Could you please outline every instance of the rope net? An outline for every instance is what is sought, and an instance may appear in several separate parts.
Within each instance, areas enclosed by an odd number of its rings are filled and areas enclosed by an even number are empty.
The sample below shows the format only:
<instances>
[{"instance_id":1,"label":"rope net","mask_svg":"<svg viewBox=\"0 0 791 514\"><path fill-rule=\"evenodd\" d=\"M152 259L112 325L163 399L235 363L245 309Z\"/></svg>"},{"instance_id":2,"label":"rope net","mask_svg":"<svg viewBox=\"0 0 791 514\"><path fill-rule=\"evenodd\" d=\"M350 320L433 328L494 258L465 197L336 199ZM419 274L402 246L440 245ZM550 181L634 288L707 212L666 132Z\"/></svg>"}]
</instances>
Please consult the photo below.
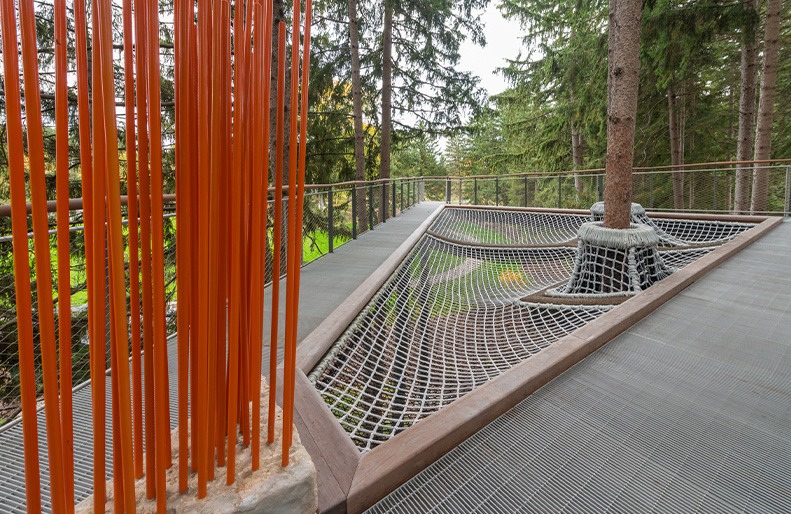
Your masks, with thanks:
<instances>
[{"instance_id":1,"label":"rope net","mask_svg":"<svg viewBox=\"0 0 791 514\"><path fill-rule=\"evenodd\" d=\"M564 285L571 278L578 249L575 241L577 230L592 217L585 216L514 211L449 208L444 210L383 286L309 376L325 402L362 453L373 448L593 320L614 306L603 301L601 305L523 301L524 297ZM697 230L692 226L700 222L672 222L662 228L674 237L689 234L700 244L707 235L717 242L706 248L677 248L659 251L663 267L645 271L641 284L664 275L662 269L678 269L697 259L752 225L702 222Z\"/></svg>"}]
</instances>

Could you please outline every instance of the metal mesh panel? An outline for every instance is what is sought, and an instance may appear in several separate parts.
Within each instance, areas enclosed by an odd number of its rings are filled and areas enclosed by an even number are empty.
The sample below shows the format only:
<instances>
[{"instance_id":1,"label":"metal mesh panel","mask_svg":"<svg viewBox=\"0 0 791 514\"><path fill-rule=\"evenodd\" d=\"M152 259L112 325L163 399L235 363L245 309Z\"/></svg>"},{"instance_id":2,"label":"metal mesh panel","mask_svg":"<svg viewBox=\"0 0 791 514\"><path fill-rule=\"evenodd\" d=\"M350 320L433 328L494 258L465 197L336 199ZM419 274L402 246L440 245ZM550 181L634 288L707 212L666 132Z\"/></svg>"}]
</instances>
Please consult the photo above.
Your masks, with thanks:
<instances>
[{"instance_id":1,"label":"metal mesh panel","mask_svg":"<svg viewBox=\"0 0 791 514\"><path fill-rule=\"evenodd\" d=\"M2 271L0 275L0 425L13 419L19 414L20 400L18 365L17 332L14 280L11 258L12 254L11 236L1 236L0 241L0 254L9 258L1 261ZM73 225L70 229L70 272L72 338L71 342L72 360L72 383L76 387L90 379L87 326L87 281L85 261L84 229L81 223L81 211L72 216ZM176 327L176 300L175 265L176 254L175 233L175 218L173 214L167 214L163 221L165 241L164 250L165 290L167 334L174 334ZM41 365L37 298L34 286L33 291L33 315L34 349L38 390L38 394L42 395ZM54 256L57 246L56 235L50 233L50 246L53 253L52 266L54 294L57 295L57 260ZM129 251L124 255L127 279L127 302L129 302ZM105 305L109 305L109 289L105 288ZM31 267L31 281L36 281L35 267ZM128 231L125 227L124 243L128 246ZM31 264L33 260L32 235L29 244L31 251ZM106 365L110 364L108 351ZM109 341L109 326L106 333ZM57 307L57 296L54 301Z\"/></svg>"},{"instance_id":2,"label":"metal mesh panel","mask_svg":"<svg viewBox=\"0 0 791 514\"><path fill-rule=\"evenodd\" d=\"M569 280L578 248L568 244L588 216L456 208L445 210L309 376L321 396L360 450L366 452L604 313L610 306L559 305L550 303L527 303L519 299ZM660 252L667 260L637 271L638 281L642 288L666 276L666 266L683 267L716 247L677 249ZM695 234L701 239L712 238L715 244L740 232L741 226L691 229L687 224L666 224L666 228L680 235ZM657 251L639 248L631 252ZM626 253L619 258L628 261Z\"/></svg>"}]
</instances>

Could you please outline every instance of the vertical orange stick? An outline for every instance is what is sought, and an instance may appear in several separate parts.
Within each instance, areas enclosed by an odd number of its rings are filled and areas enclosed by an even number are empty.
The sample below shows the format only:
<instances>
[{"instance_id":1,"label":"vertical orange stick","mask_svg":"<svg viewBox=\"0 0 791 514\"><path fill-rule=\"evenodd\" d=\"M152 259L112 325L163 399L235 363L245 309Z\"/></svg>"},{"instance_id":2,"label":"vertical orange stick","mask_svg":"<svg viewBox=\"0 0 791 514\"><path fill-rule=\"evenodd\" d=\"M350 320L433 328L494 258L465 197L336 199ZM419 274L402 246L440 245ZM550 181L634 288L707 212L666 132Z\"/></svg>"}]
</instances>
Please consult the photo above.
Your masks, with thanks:
<instances>
[{"instance_id":1,"label":"vertical orange stick","mask_svg":"<svg viewBox=\"0 0 791 514\"><path fill-rule=\"evenodd\" d=\"M94 460L93 464L94 510L98 511L104 508L105 498L105 483L104 394L105 366L96 367L94 356L104 345L105 333L97 314L98 310L103 310L104 282L96 283L99 272L95 269L100 266L104 270L104 263L96 260L95 247L96 231L100 229L94 223L95 216L95 201L93 191L94 186L90 121L87 49L87 26L84 0L75 0L74 9L76 49L77 91L79 120L80 164L82 179L84 234L88 296L88 308L92 402L92 417L94 432Z\"/></svg>"},{"instance_id":2,"label":"vertical orange stick","mask_svg":"<svg viewBox=\"0 0 791 514\"><path fill-rule=\"evenodd\" d=\"M244 65L244 85L245 93L242 107L246 113L254 113L243 117L243 162L243 183L242 188L244 207L242 218L242 259L241 263L243 280L242 295L242 314L239 379L240 419L244 446L248 447L250 443L250 422L249 371L250 349L250 282L251 221L252 195L253 186L252 171L253 150L252 146L253 128L255 114L253 110L253 95L248 93L253 87L251 47L251 41L253 18L253 0L246 1L245 26L242 40L245 52Z\"/></svg>"},{"instance_id":3,"label":"vertical orange stick","mask_svg":"<svg viewBox=\"0 0 791 514\"><path fill-rule=\"evenodd\" d=\"M198 167L198 255L198 313L197 368L192 375L192 380L197 383L196 394L192 399L193 404L197 406L196 434L191 435L196 449L194 457L197 461L198 483L198 498L205 498L208 470L208 424L210 420L204 407L208 394L208 357L209 337L208 326L209 306L208 291L209 257L209 239L208 235L210 215L209 207L211 163L210 144L210 124L205 121L210 119L210 108L212 95L211 82L211 0L198 0L198 26L197 30L198 42L197 54L198 72Z\"/></svg>"},{"instance_id":4,"label":"vertical orange stick","mask_svg":"<svg viewBox=\"0 0 791 514\"><path fill-rule=\"evenodd\" d=\"M140 244L142 268L142 309L144 373L145 446L146 498L154 499L156 488L156 476L154 387L153 313L151 223L151 193L149 169L149 148L147 94L148 86L146 60L148 44L146 8L143 0L135 0L135 58L137 86L136 93L137 104L139 159L138 173L140 190Z\"/></svg>"},{"instance_id":5,"label":"vertical orange stick","mask_svg":"<svg viewBox=\"0 0 791 514\"><path fill-rule=\"evenodd\" d=\"M267 99L269 92L269 64L271 60L271 46L265 43L271 40L271 11L268 0L262 7L260 0L256 0L254 10L255 22L254 55L254 94L253 111L256 115L254 122L253 148L255 152L253 158L254 185L252 203L252 221L251 290L251 352L249 396L252 400L252 464L252 471L258 470L260 464L260 390L261 386L264 300L264 269L265 255L264 238L266 227L267 208L269 133L269 103Z\"/></svg>"},{"instance_id":6,"label":"vertical orange stick","mask_svg":"<svg viewBox=\"0 0 791 514\"><path fill-rule=\"evenodd\" d=\"M94 45L94 65L101 70L101 83L94 83L94 90L100 90L101 106L95 105L104 118L103 127L106 153L105 160L106 186L108 213L108 230L111 303L111 337L115 344L116 360L113 365L119 405L119 432L114 436L120 438L121 464L114 464L115 472L122 470L125 510L132 513L135 509L134 468L132 443L133 437L132 431L128 341L124 269L124 249L122 230L117 132L115 122L115 107L112 53L112 22L110 1L98 1L94 2L94 33L98 33L98 45Z\"/></svg>"},{"instance_id":7,"label":"vertical orange stick","mask_svg":"<svg viewBox=\"0 0 791 514\"><path fill-rule=\"evenodd\" d=\"M217 353L214 370L215 376L215 417L214 422L215 438L213 445L217 454L217 466L225 466L227 422L227 384L226 375L227 365L228 315L228 298L230 270L229 259L231 238L229 229L230 211L237 202L230 189L230 173L225 172L220 183L220 219L225 221L219 243L218 294ZM230 4L227 10L222 10L221 60L224 64L221 69L222 74L220 98L221 100L220 119L218 123L221 127L220 168L224 170L232 170L231 147L232 143L231 112L231 55Z\"/></svg>"},{"instance_id":8,"label":"vertical orange stick","mask_svg":"<svg viewBox=\"0 0 791 514\"><path fill-rule=\"evenodd\" d=\"M238 391L238 361L240 338L241 319L240 304L242 281L240 265L241 255L241 218L243 207L239 201L234 201L231 207L230 229L231 241L230 266L231 274L229 297L228 377L227 430L227 460L226 464L227 484L232 484L235 479L235 454L237 435ZM240 42L241 10L237 9L235 20L235 35L240 37L236 39L236 56L235 63L237 71L234 102L237 107L234 112L234 141L233 164L231 171L231 195L239 196L241 192L241 116L241 98L244 94L243 89L240 85L245 70L238 65L244 54L244 46Z\"/></svg>"},{"instance_id":9,"label":"vertical orange stick","mask_svg":"<svg viewBox=\"0 0 791 514\"><path fill-rule=\"evenodd\" d=\"M178 0L175 6L176 123L177 247L177 253L178 377L179 463L179 492L184 493L188 487L188 393L191 308L191 253L191 229L192 219L191 176L193 172L193 148L190 130L190 113L192 106L190 95L190 80L191 54L189 42L191 26L191 9L189 0Z\"/></svg>"},{"instance_id":10,"label":"vertical orange stick","mask_svg":"<svg viewBox=\"0 0 791 514\"><path fill-rule=\"evenodd\" d=\"M310 57L310 32L312 16L312 0L306 0L305 23L303 49L300 121L300 140L298 174L297 183L299 187L296 214L296 240L302 242L302 233L306 155L308 103L308 92ZM296 347L299 302L301 250L295 256L294 292L292 300L293 329L291 333L291 340L288 347L291 354L290 367L284 369L285 379L290 385L290 396L283 399L285 431L284 442L290 448L292 442L293 426L294 394ZM285 448L283 455L287 455Z\"/></svg>"},{"instance_id":11,"label":"vertical orange stick","mask_svg":"<svg viewBox=\"0 0 791 514\"><path fill-rule=\"evenodd\" d=\"M221 183L224 179L221 158L223 154L222 143L224 139L221 124L223 100L221 96L222 86L222 71L226 67L222 60L222 43L224 22L223 15L223 0L213 0L212 51L212 82L211 117L213 121L211 128L210 216L208 229L209 233L209 281L208 290L209 312L208 325L209 341L207 366L209 394L205 406L209 420L207 430L208 445L207 450L208 473L207 480L214 480L216 428L216 371L218 351L221 342L218 338L218 327L220 318L224 316L224 307L218 298L220 241L222 236L220 225L220 203Z\"/></svg>"},{"instance_id":12,"label":"vertical orange stick","mask_svg":"<svg viewBox=\"0 0 791 514\"><path fill-rule=\"evenodd\" d=\"M161 117L159 49L159 8L157 3L148 3L148 32L149 36L148 57L148 98L150 127L152 219L152 262L154 297L153 295L154 363L155 426L156 432L156 474L157 510L164 513L166 506L166 472L171 463L170 444L169 393L167 363L167 346L165 312L164 267L163 196Z\"/></svg>"},{"instance_id":13,"label":"vertical orange stick","mask_svg":"<svg viewBox=\"0 0 791 514\"><path fill-rule=\"evenodd\" d=\"M274 418L277 377L276 366L278 351L278 332L281 240L282 217L283 173L282 164L283 160L285 77L285 23L281 21L278 24L278 55L276 117L276 149L275 176L273 246L272 301L270 355L270 377L268 435L267 442L271 444L274 440Z\"/></svg>"},{"instance_id":14,"label":"vertical orange stick","mask_svg":"<svg viewBox=\"0 0 791 514\"><path fill-rule=\"evenodd\" d=\"M194 254L198 249L201 214L199 208L201 204L201 200L199 188L201 167L200 162L200 142L197 137L202 130L198 123L198 92L198 64L197 29L194 21L194 2L189 2L188 12L190 21L189 44L190 58L193 65L190 69L190 139L194 142L195 158L195 169L191 170L190 181L191 194L190 205L193 215L191 223L191 248ZM196 473L198 469L197 449L198 445L197 413L198 381L196 377L198 373L198 346L199 342L198 329L200 325L199 306L199 256L196 254L192 262L191 281L191 291L190 366L190 440L189 448L190 456L190 469Z\"/></svg>"},{"instance_id":15,"label":"vertical orange stick","mask_svg":"<svg viewBox=\"0 0 791 514\"><path fill-rule=\"evenodd\" d=\"M266 147L265 153L266 159L266 170L268 174L270 164L270 141L271 119L270 115L271 103L270 97L271 93L271 52L272 48L273 12L272 0L266 0L265 4L266 20L266 30L264 40L264 89L263 98L265 118L264 127L264 139ZM276 339L274 348L270 345L269 373L270 379L270 388L267 415L267 441L271 443L274 437L274 409L275 405L274 382L271 378L276 377L277 357ZM268 185L269 179L268 175L264 181L264 200L268 202ZM264 211L265 222L267 221L268 203L265 204ZM262 228L265 234L269 231L265 223ZM280 278L276 277L273 269L273 283ZM269 251L268 244L265 244L265 251Z\"/></svg>"},{"instance_id":16,"label":"vertical orange stick","mask_svg":"<svg viewBox=\"0 0 791 514\"><path fill-rule=\"evenodd\" d=\"M66 4L65 0L55 0L55 40L56 82L55 87L56 137L57 226L58 294L58 314L60 373L61 429L63 438L65 503L68 512L73 512L74 498L73 424L72 391L71 312L70 247L69 218L69 168L67 71L67 51Z\"/></svg>"},{"instance_id":17,"label":"vertical orange stick","mask_svg":"<svg viewBox=\"0 0 791 514\"><path fill-rule=\"evenodd\" d=\"M139 266L137 190L137 169L134 88L134 77L132 0L123 0L124 56L124 89L127 168L128 216L130 316L131 326L132 375L134 451L135 477L140 479L143 475L142 387L141 349L140 332L140 289Z\"/></svg>"},{"instance_id":18,"label":"vertical orange stick","mask_svg":"<svg viewBox=\"0 0 791 514\"><path fill-rule=\"evenodd\" d=\"M36 392L32 319L29 250L27 227L23 134L21 118L21 103L16 22L13 0L0 0L0 21L2 28L3 67L4 75L10 193L12 214L11 218L18 334L19 364L25 470L26 507L29 513L41 513L40 470L38 452L38 434L36 410Z\"/></svg>"},{"instance_id":19,"label":"vertical orange stick","mask_svg":"<svg viewBox=\"0 0 791 514\"><path fill-rule=\"evenodd\" d=\"M97 336L91 343L91 365L92 383L96 390L94 409L95 415L101 419L94 419L94 438L101 438L101 456L104 460L106 423L105 419L106 383L105 373L107 366L106 345L108 345L106 307L106 224L105 195L104 152L105 139L103 129L104 118L100 113L102 102L101 69L97 62L98 58L97 52L92 53L91 84L98 86L92 88L91 112L93 121L92 126L92 139L94 143L93 168L96 172L94 176L92 193L93 203L91 210L95 229L93 235L93 252L92 256L95 288L94 332ZM101 478L100 490L94 493L101 498L101 505L103 509L106 496L104 473ZM100 31L92 30L92 48L96 49L100 46L98 40ZM96 1L92 5L92 13L97 14ZM95 18L92 26L97 25Z\"/></svg>"},{"instance_id":20,"label":"vertical orange stick","mask_svg":"<svg viewBox=\"0 0 791 514\"><path fill-rule=\"evenodd\" d=\"M293 4L292 27L290 112L289 179L289 209L287 273L286 314L284 359L283 426L282 453L282 466L288 466L290 442L286 442L290 432L290 419L287 409L287 398L291 398L293 394L293 384L288 381L289 374L288 370L294 365L290 344L293 334L296 330L293 310L294 280L299 259L301 255L301 240L296 240L297 230L296 226L297 196L297 127L299 75L299 49L300 5L296 0Z\"/></svg>"},{"instance_id":21,"label":"vertical orange stick","mask_svg":"<svg viewBox=\"0 0 791 514\"><path fill-rule=\"evenodd\" d=\"M36 275L36 284L40 330L41 351L50 473L52 508L59 512L65 511L65 487L63 474L64 470L60 411L57 378L58 367L56 353L49 243L44 162L43 131L41 116L38 73L38 58L36 42L36 24L33 0L21 0L19 5L27 129L28 155L33 222Z\"/></svg>"}]
</instances>

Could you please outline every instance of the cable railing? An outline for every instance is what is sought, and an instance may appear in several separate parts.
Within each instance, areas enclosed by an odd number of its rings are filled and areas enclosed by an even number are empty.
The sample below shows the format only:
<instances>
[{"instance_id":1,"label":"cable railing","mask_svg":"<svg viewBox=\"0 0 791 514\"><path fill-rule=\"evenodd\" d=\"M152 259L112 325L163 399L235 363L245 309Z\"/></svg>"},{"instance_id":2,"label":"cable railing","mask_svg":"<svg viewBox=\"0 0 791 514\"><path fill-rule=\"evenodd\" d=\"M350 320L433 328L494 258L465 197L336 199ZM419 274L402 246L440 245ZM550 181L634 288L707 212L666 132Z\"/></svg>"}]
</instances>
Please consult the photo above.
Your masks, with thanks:
<instances>
[{"instance_id":1,"label":"cable railing","mask_svg":"<svg viewBox=\"0 0 791 514\"><path fill-rule=\"evenodd\" d=\"M686 165L671 167L636 168L633 177L633 201L653 211L729 213L788 216L791 212L791 162L787 160L769 161L722 162ZM551 208L587 209L594 203L602 200L606 181L603 168L555 173L529 173L502 175L425 177L425 198L430 201L443 201L450 204ZM749 205L755 171L764 174L767 184L765 208L751 209ZM747 208L737 209L735 205L737 193L737 174L749 171L746 181Z\"/></svg>"},{"instance_id":2,"label":"cable railing","mask_svg":"<svg viewBox=\"0 0 791 514\"><path fill-rule=\"evenodd\" d=\"M303 214L302 263L306 265L327 254L404 211L419 201L421 189L420 179L394 179L383 181L360 181L306 186ZM0 431L17 418L20 411L20 389L18 368L17 329L12 251L13 240L9 232L0 234ZM82 387L90 378L88 327L86 259L81 199L77 198L70 201L70 277L72 342L72 384L77 388ZM176 334L176 240L175 196L164 195L165 214L163 219L166 319L168 337ZM265 254L265 283L270 284L275 276L283 276L286 272L286 259L281 257L279 274L273 271L273 240L274 204L271 190L268 204L267 243L268 250ZM38 304L34 287L33 310L34 351L37 392L39 398L43 392L39 329ZM131 300L129 255L129 232L124 230L127 313ZM54 255L57 244L54 217L51 213L50 247ZM283 220L287 220L288 200L287 191L283 198ZM28 233L31 265L33 261L33 232ZM51 264L53 277L57 277L57 260L53 258ZM287 247L287 231L283 230L282 250ZM0 205L0 219L11 213ZM31 282L36 283L35 267L31 266ZM110 331L109 320L106 331L108 344ZM109 291L108 287L105 304L109 306ZM58 298L54 296L56 315ZM124 226L128 222L124 209ZM110 366L108 350L106 366ZM53 202L50 210L56 210Z\"/></svg>"}]
</instances>

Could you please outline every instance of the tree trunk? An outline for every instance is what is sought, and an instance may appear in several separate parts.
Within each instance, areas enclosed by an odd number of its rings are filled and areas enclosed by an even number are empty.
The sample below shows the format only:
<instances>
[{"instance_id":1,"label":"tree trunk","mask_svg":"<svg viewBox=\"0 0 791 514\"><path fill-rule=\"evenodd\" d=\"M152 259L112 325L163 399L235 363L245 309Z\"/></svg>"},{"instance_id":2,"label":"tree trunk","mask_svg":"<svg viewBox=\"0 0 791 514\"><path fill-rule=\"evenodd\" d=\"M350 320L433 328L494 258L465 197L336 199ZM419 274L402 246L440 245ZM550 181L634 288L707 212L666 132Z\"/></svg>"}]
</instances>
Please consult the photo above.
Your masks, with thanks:
<instances>
[{"instance_id":1,"label":"tree trunk","mask_svg":"<svg viewBox=\"0 0 791 514\"><path fill-rule=\"evenodd\" d=\"M782 0L767 0L766 9L764 52L756 134L754 160L767 160L771 158L771 133L776 89L780 23ZM768 195L768 168L756 168L753 177L753 186L751 204L751 213L758 213L766 210Z\"/></svg>"},{"instance_id":2,"label":"tree trunk","mask_svg":"<svg viewBox=\"0 0 791 514\"><path fill-rule=\"evenodd\" d=\"M571 127L572 149L573 164L575 170L581 169L583 165L583 138L572 122ZM578 194L582 194L584 191L584 183L581 174L574 174L574 180L575 188Z\"/></svg>"},{"instance_id":3,"label":"tree trunk","mask_svg":"<svg viewBox=\"0 0 791 514\"><path fill-rule=\"evenodd\" d=\"M632 172L634 152L634 140L639 82L641 22L641 0L610 0L609 8L608 63L608 116L606 172L606 186L604 194L605 209L604 226L616 229L628 228L630 224L632 189Z\"/></svg>"},{"instance_id":4,"label":"tree trunk","mask_svg":"<svg viewBox=\"0 0 791 514\"><path fill-rule=\"evenodd\" d=\"M362 100L361 69L359 51L359 25L356 0L348 0L351 65L353 112L355 169L355 180L366 180L363 124L362 119ZM365 190L357 193L358 217L358 226L363 227L367 221L367 212L365 206Z\"/></svg>"},{"instance_id":5,"label":"tree trunk","mask_svg":"<svg viewBox=\"0 0 791 514\"><path fill-rule=\"evenodd\" d=\"M673 201L674 209L678 211L683 209L684 176L679 167L682 163L679 119L676 93L674 88L670 87L667 91L669 118L669 126L671 165L673 166L672 176L673 196Z\"/></svg>"},{"instance_id":6,"label":"tree trunk","mask_svg":"<svg viewBox=\"0 0 791 514\"><path fill-rule=\"evenodd\" d=\"M753 129L754 125L758 39L756 30L747 25L741 51L741 90L739 108L739 122L736 161L744 161L752 158ZM749 207L750 193L750 167L745 165L739 165L736 174L736 186L734 204L734 212L738 214L745 213ZM759 4L758 0L750 0L747 5L757 13Z\"/></svg>"},{"instance_id":7,"label":"tree trunk","mask_svg":"<svg viewBox=\"0 0 791 514\"><path fill-rule=\"evenodd\" d=\"M391 137L392 129L392 41L393 9L392 0L385 0L385 7L383 31L383 53L382 76L382 123L380 169L379 178L384 179L390 178Z\"/></svg>"}]
</instances>

